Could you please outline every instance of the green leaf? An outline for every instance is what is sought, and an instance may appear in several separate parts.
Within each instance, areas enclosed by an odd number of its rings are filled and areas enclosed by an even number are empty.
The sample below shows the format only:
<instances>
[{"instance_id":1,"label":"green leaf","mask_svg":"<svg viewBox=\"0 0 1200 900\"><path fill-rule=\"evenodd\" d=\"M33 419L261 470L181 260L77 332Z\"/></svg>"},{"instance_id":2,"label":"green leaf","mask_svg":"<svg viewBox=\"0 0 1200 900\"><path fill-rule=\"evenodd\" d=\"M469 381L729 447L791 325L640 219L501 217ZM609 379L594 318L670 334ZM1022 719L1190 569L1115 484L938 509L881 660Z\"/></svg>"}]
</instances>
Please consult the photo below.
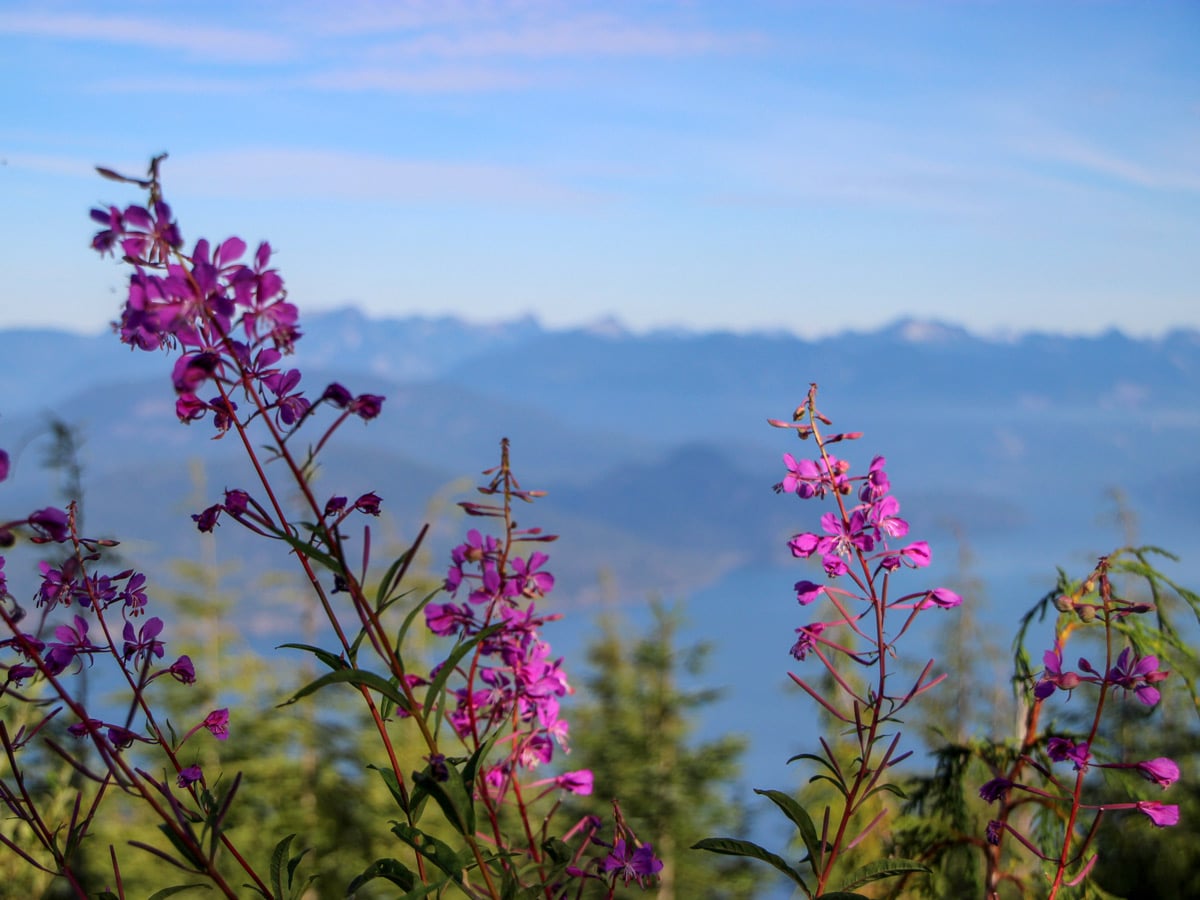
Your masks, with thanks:
<instances>
[{"instance_id":1,"label":"green leaf","mask_svg":"<svg viewBox=\"0 0 1200 900\"><path fill-rule=\"evenodd\" d=\"M333 556L317 549L306 541L302 540L284 532L279 532L279 537L286 542L298 553L319 563L328 570L337 574L343 574L343 568Z\"/></svg>"},{"instance_id":2,"label":"green leaf","mask_svg":"<svg viewBox=\"0 0 1200 900\"><path fill-rule=\"evenodd\" d=\"M442 695L446 682L454 672L458 663L465 655L473 650L480 642L489 638L500 630L501 625L493 625L481 630L470 639L457 644L440 667L437 675L431 682L427 689L423 712L423 716L428 720L430 712L438 697Z\"/></svg>"},{"instance_id":3,"label":"green leaf","mask_svg":"<svg viewBox=\"0 0 1200 900\"><path fill-rule=\"evenodd\" d=\"M311 653L323 663L332 670L337 671L349 668L347 662L338 655L324 649L303 643L285 643L280 645L275 649L297 649L306 651Z\"/></svg>"},{"instance_id":4,"label":"green leaf","mask_svg":"<svg viewBox=\"0 0 1200 900\"><path fill-rule=\"evenodd\" d=\"M457 884L462 884L463 863L458 854L446 843L403 822L393 822L392 830L394 834L431 862Z\"/></svg>"},{"instance_id":5,"label":"green leaf","mask_svg":"<svg viewBox=\"0 0 1200 900\"><path fill-rule=\"evenodd\" d=\"M287 854L291 843L297 835L293 833L288 835L277 843L272 854L269 873L270 883L275 896L279 900L286 896L282 880L283 868L288 858Z\"/></svg>"},{"instance_id":6,"label":"green leaf","mask_svg":"<svg viewBox=\"0 0 1200 900\"><path fill-rule=\"evenodd\" d=\"M848 798L848 791L845 785L838 779L823 774L814 776L809 779L809 783L814 783L822 780L830 782L843 796Z\"/></svg>"},{"instance_id":7,"label":"green leaf","mask_svg":"<svg viewBox=\"0 0 1200 900\"><path fill-rule=\"evenodd\" d=\"M897 785L890 783L884 783L873 788L864 796L864 800L880 792L888 792L893 794L902 799L907 799L907 794Z\"/></svg>"},{"instance_id":8,"label":"green leaf","mask_svg":"<svg viewBox=\"0 0 1200 900\"><path fill-rule=\"evenodd\" d=\"M787 764L803 759L810 759L830 770L833 775L839 778L841 777L838 769L826 758L815 754L805 753L801 753L793 756L788 759Z\"/></svg>"},{"instance_id":9,"label":"green leaf","mask_svg":"<svg viewBox=\"0 0 1200 900\"><path fill-rule=\"evenodd\" d=\"M351 881L347 888L346 895L351 895L365 884L377 878L385 879L405 891L412 891L416 883L416 877L409 869L400 862L394 859L378 859L359 875Z\"/></svg>"},{"instance_id":10,"label":"green leaf","mask_svg":"<svg viewBox=\"0 0 1200 900\"><path fill-rule=\"evenodd\" d=\"M399 647L403 645L404 638L410 629L413 622L426 606L441 592L441 588L439 587L424 597L407 615L398 632L397 637L396 646Z\"/></svg>"},{"instance_id":11,"label":"green leaf","mask_svg":"<svg viewBox=\"0 0 1200 900\"><path fill-rule=\"evenodd\" d=\"M410 793L408 804L405 800L405 795L394 772L391 768L368 764L366 768L376 770L385 782L397 805L406 815L412 813L414 823L420 816L419 806Z\"/></svg>"},{"instance_id":12,"label":"green leaf","mask_svg":"<svg viewBox=\"0 0 1200 900\"><path fill-rule=\"evenodd\" d=\"M202 883L195 883L191 884L173 886L162 889L149 896L148 900L159 900L173 895L179 893L196 888L207 890L212 890L210 885ZM116 900L115 896L107 892L100 897L111 897Z\"/></svg>"},{"instance_id":13,"label":"green leaf","mask_svg":"<svg viewBox=\"0 0 1200 900\"><path fill-rule=\"evenodd\" d=\"M192 866L195 871L200 872L206 870L207 862L200 853L181 838L171 827L164 823L158 826L158 830L166 836L174 848L181 854L187 865L183 865L173 861L175 865L186 870L188 865ZM195 842L195 836L189 825L183 823L182 827L186 828L190 838Z\"/></svg>"},{"instance_id":14,"label":"green leaf","mask_svg":"<svg viewBox=\"0 0 1200 900\"><path fill-rule=\"evenodd\" d=\"M462 775L454 764L447 760L446 764L448 776L445 782L435 779L428 765L424 771L413 773L413 782L434 799L442 810L447 822L459 833L465 835L473 835L475 831L475 816L473 803L470 795L464 786Z\"/></svg>"},{"instance_id":15,"label":"green leaf","mask_svg":"<svg viewBox=\"0 0 1200 900\"><path fill-rule=\"evenodd\" d=\"M814 823L806 811L791 795L775 790L767 790L755 789L755 793L765 796L777 805L797 827L803 842L808 852L815 873L822 857L820 841Z\"/></svg>"},{"instance_id":16,"label":"green leaf","mask_svg":"<svg viewBox=\"0 0 1200 900\"><path fill-rule=\"evenodd\" d=\"M839 891L847 891L871 882L914 872L927 872L931 871L928 866L918 862L905 859L893 858L875 861L860 868L850 875L848 880L840 886ZM826 894L821 897L833 896Z\"/></svg>"},{"instance_id":17,"label":"green leaf","mask_svg":"<svg viewBox=\"0 0 1200 900\"><path fill-rule=\"evenodd\" d=\"M730 838L708 838L695 843L691 849L700 849L720 854L757 859L767 863L786 875L804 891L805 895L811 897L811 892L800 874L789 865L784 859L752 842Z\"/></svg>"},{"instance_id":18,"label":"green leaf","mask_svg":"<svg viewBox=\"0 0 1200 900\"><path fill-rule=\"evenodd\" d=\"M556 864L564 864L569 862L572 858L573 854L570 847L561 839L551 837L542 842L541 847L545 855L549 857L552 862Z\"/></svg>"},{"instance_id":19,"label":"green leaf","mask_svg":"<svg viewBox=\"0 0 1200 900\"><path fill-rule=\"evenodd\" d=\"M317 877L315 874L308 877L303 886L297 886L295 883L295 877L296 871L304 856L308 854L312 848L310 847L290 859L287 866L288 886L292 900L297 900L305 893L307 886L313 882Z\"/></svg>"},{"instance_id":20,"label":"green leaf","mask_svg":"<svg viewBox=\"0 0 1200 900\"><path fill-rule=\"evenodd\" d=\"M349 683L371 689L393 701L401 710L410 711L408 702L395 686L377 674L364 670L347 668L324 675L297 691L290 699L278 705L281 707L292 704L326 686L337 683Z\"/></svg>"}]
</instances>

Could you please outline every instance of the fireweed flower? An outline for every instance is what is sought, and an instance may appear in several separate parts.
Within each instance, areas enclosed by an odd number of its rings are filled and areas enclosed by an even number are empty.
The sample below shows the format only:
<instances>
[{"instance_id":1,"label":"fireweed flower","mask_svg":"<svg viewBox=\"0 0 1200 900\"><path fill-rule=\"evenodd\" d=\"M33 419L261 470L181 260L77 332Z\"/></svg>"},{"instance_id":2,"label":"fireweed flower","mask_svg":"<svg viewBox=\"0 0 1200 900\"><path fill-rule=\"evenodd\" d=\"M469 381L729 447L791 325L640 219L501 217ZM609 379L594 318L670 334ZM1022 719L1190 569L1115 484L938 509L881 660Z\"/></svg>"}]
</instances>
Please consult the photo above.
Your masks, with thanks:
<instances>
[{"instance_id":1,"label":"fireweed flower","mask_svg":"<svg viewBox=\"0 0 1200 900\"><path fill-rule=\"evenodd\" d=\"M50 507L33 512L26 520L37 534L32 540L36 543L55 542L59 543L67 541L70 537L67 514L60 509Z\"/></svg>"},{"instance_id":2,"label":"fireweed flower","mask_svg":"<svg viewBox=\"0 0 1200 900\"><path fill-rule=\"evenodd\" d=\"M778 492L794 493L803 499L824 497L828 490L844 493L843 488L846 484L845 474L849 468L849 464L830 456L827 463L825 459L812 460L804 459L798 461L789 453L785 453L782 458L789 472L776 487Z\"/></svg>"},{"instance_id":3,"label":"fireweed flower","mask_svg":"<svg viewBox=\"0 0 1200 900\"><path fill-rule=\"evenodd\" d=\"M980 797L985 801L990 803L1003 798L1013 786L1013 782L1007 778L997 777L989 781L982 786L979 791Z\"/></svg>"},{"instance_id":4,"label":"fireweed flower","mask_svg":"<svg viewBox=\"0 0 1200 900\"><path fill-rule=\"evenodd\" d=\"M1172 760L1168 758L1157 758L1152 760L1136 763L1136 769L1143 777L1165 789L1179 779L1180 773L1178 765Z\"/></svg>"},{"instance_id":5,"label":"fireweed flower","mask_svg":"<svg viewBox=\"0 0 1200 900\"><path fill-rule=\"evenodd\" d=\"M663 862L654 856L652 845L644 844L629 852L624 838L618 838L614 843L611 853L603 860L602 869L606 876L613 876L614 882L616 878L621 878L626 886L636 881L640 887L645 885L644 879L656 875L663 867Z\"/></svg>"},{"instance_id":6,"label":"fireweed flower","mask_svg":"<svg viewBox=\"0 0 1200 900\"><path fill-rule=\"evenodd\" d=\"M196 676L194 666L188 655L182 655L164 671L181 683L186 684L193 684L196 680Z\"/></svg>"},{"instance_id":7,"label":"fireweed flower","mask_svg":"<svg viewBox=\"0 0 1200 900\"><path fill-rule=\"evenodd\" d=\"M1081 742L1077 743L1063 737L1050 737L1046 745L1046 751L1052 760L1059 762L1070 761L1074 764L1074 768L1078 771L1087 769L1090 761L1090 748L1088 742Z\"/></svg>"},{"instance_id":8,"label":"fireweed flower","mask_svg":"<svg viewBox=\"0 0 1200 900\"><path fill-rule=\"evenodd\" d=\"M818 642L818 638L827 626L820 622L816 622L796 629L797 639L790 650L790 654L799 661L803 661Z\"/></svg>"},{"instance_id":9,"label":"fireweed flower","mask_svg":"<svg viewBox=\"0 0 1200 900\"><path fill-rule=\"evenodd\" d=\"M1158 671L1158 661L1156 656L1134 657L1132 648L1127 647L1121 652L1116 663L1107 675L1107 680L1114 685L1134 693L1139 702L1147 706L1154 706L1160 700L1160 691L1153 685L1167 678L1170 673Z\"/></svg>"},{"instance_id":10,"label":"fireweed flower","mask_svg":"<svg viewBox=\"0 0 1200 900\"><path fill-rule=\"evenodd\" d=\"M796 592L798 602L802 605L807 605L813 602L828 590L826 586L816 584L810 581L803 580L795 583L794 588Z\"/></svg>"},{"instance_id":11,"label":"fireweed flower","mask_svg":"<svg viewBox=\"0 0 1200 900\"><path fill-rule=\"evenodd\" d=\"M1045 652L1043 656L1044 669L1042 677L1035 686L1034 695L1039 700L1044 700L1053 694L1057 688L1069 692L1078 686L1083 680L1079 675L1073 672L1063 672L1061 651L1057 648ZM1081 668L1088 670L1087 660L1081 660Z\"/></svg>"},{"instance_id":12,"label":"fireweed flower","mask_svg":"<svg viewBox=\"0 0 1200 900\"><path fill-rule=\"evenodd\" d=\"M587 796L592 794L594 785L594 776L591 770L584 770L561 773L555 780L556 785L562 789L580 796Z\"/></svg>"},{"instance_id":13,"label":"fireweed flower","mask_svg":"<svg viewBox=\"0 0 1200 900\"><path fill-rule=\"evenodd\" d=\"M203 782L203 774L200 765L194 765L185 768L180 771L176 779L179 787L186 788L197 782Z\"/></svg>"},{"instance_id":14,"label":"fireweed flower","mask_svg":"<svg viewBox=\"0 0 1200 900\"><path fill-rule=\"evenodd\" d=\"M1004 827L1003 823L997 820L990 820L986 828L985 837L988 844L994 846L999 845L1001 837Z\"/></svg>"},{"instance_id":15,"label":"fireweed flower","mask_svg":"<svg viewBox=\"0 0 1200 900\"><path fill-rule=\"evenodd\" d=\"M54 630L56 640L48 644L49 651L46 656L46 663L56 675L61 672L81 657L90 657L103 648L92 644L88 637L88 622L82 616L74 615L72 624L59 626Z\"/></svg>"},{"instance_id":16,"label":"fireweed flower","mask_svg":"<svg viewBox=\"0 0 1200 900\"><path fill-rule=\"evenodd\" d=\"M165 646L163 642L156 639L163 629L163 621L156 617L150 617L139 630L135 631L132 622L126 622L123 631L124 644L123 651L123 656L126 661L132 659L137 660L145 656L153 656L159 658L163 656Z\"/></svg>"},{"instance_id":17,"label":"fireweed flower","mask_svg":"<svg viewBox=\"0 0 1200 900\"><path fill-rule=\"evenodd\" d=\"M201 724L205 728L218 740L226 740L229 735L229 730L228 726L230 717L228 708L222 708L212 712L205 718Z\"/></svg>"},{"instance_id":18,"label":"fireweed flower","mask_svg":"<svg viewBox=\"0 0 1200 900\"><path fill-rule=\"evenodd\" d=\"M1161 803L1157 801L1141 801L1136 804L1136 808L1147 816L1156 827L1165 827L1177 825L1180 819L1179 805L1170 805Z\"/></svg>"}]
</instances>

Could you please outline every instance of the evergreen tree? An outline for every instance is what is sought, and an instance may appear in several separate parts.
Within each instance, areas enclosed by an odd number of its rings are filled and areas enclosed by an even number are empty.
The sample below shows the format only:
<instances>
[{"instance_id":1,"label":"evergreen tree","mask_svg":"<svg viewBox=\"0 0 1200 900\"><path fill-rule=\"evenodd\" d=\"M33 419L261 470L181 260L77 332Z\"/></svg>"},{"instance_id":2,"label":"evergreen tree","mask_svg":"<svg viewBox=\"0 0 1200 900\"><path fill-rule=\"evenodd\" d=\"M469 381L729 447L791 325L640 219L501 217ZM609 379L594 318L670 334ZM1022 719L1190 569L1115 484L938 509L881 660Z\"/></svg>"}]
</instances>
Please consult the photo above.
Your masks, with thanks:
<instances>
[{"instance_id":1,"label":"evergreen tree","mask_svg":"<svg viewBox=\"0 0 1200 900\"><path fill-rule=\"evenodd\" d=\"M677 646L679 612L654 604L652 626L646 635L631 639L629 624L613 616L601 619L600 633L587 650L591 669L581 690L582 700L571 713L572 768L591 768L595 777L595 793L589 798L576 798L569 809L576 815L592 814L608 819L608 805L616 794L625 819L642 841L650 842L664 863L658 895L663 900L688 898L730 900L754 897L767 874L741 860L688 850L693 843L716 832L735 833L744 827L745 810L726 793L739 771L739 758L747 745L743 737L727 735L711 741L693 742L695 712L717 700L717 690L686 690L678 684L682 675L693 678L702 673L709 646L702 644L682 649Z\"/></svg>"}]
</instances>

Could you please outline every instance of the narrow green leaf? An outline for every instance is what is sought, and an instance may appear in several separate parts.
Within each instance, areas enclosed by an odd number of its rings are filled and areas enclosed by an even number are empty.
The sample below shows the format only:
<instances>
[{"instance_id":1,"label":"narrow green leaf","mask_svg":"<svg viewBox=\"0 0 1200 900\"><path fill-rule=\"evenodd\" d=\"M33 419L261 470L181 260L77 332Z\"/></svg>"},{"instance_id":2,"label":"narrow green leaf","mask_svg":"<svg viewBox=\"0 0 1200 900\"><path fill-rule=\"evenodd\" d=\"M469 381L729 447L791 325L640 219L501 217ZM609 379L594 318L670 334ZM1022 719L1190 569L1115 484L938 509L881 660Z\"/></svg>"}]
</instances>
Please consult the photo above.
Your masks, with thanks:
<instances>
[{"instance_id":1,"label":"narrow green leaf","mask_svg":"<svg viewBox=\"0 0 1200 900\"><path fill-rule=\"evenodd\" d=\"M166 836L173 846L182 856L184 860L198 872L205 870L207 862L196 850L176 834L174 830L164 823L158 826L158 830ZM189 836L195 841L195 836L185 822L183 827L188 828ZM186 869L185 865L180 867Z\"/></svg>"},{"instance_id":2,"label":"narrow green leaf","mask_svg":"<svg viewBox=\"0 0 1200 900\"><path fill-rule=\"evenodd\" d=\"M401 791L399 783L394 771L389 767L377 766L373 764L368 764L367 768L377 771L381 776L393 797L398 807L408 815L410 811L410 805L405 802L404 792ZM410 804L412 799L410 794Z\"/></svg>"},{"instance_id":3,"label":"narrow green leaf","mask_svg":"<svg viewBox=\"0 0 1200 900\"><path fill-rule=\"evenodd\" d=\"M755 793L765 796L777 805L797 827L803 842L807 850L815 873L822 857L820 850L820 841L814 823L806 811L791 795L775 790L755 789Z\"/></svg>"},{"instance_id":4,"label":"narrow green leaf","mask_svg":"<svg viewBox=\"0 0 1200 900\"><path fill-rule=\"evenodd\" d=\"M843 794L846 794L846 789L844 779L838 769L826 758L814 754L802 753L791 757L787 761L788 764L803 759L808 759L814 761L830 771L831 776L825 776L830 780L841 787Z\"/></svg>"},{"instance_id":5,"label":"narrow green leaf","mask_svg":"<svg viewBox=\"0 0 1200 900\"><path fill-rule=\"evenodd\" d=\"M465 835L474 834L474 811L472 802L464 788L462 776L455 765L447 761L448 778L445 782L435 779L428 766L424 771L413 773L413 784L423 789L438 805L442 810L447 822L459 833Z\"/></svg>"},{"instance_id":6,"label":"narrow green leaf","mask_svg":"<svg viewBox=\"0 0 1200 900\"><path fill-rule=\"evenodd\" d=\"M449 845L437 838L427 834L402 822L393 822L392 830L394 834L431 862L457 884L462 884L463 863L458 854Z\"/></svg>"},{"instance_id":7,"label":"narrow green leaf","mask_svg":"<svg viewBox=\"0 0 1200 900\"><path fill-rule=\"evenodd\" d=\"M454 672L459 661L482 641L486 640L499 631L501 626L494 625L481 630L470 639L457 644L440 667L437 675L431 682L427 689L423 712L424 717L428 720L430 712L438 697L442 695L446 682Z\"/></svg>"},{"instance_id":8,"label":"narrow green leaf","mask_svg":"<svg viewBox=\"0 0 1200 900\"><path fill-rule=\"evenodd\" d=\"M307 542L283 532L279 532L279 537L286 542L298 553L321 564L325 568L336 574L342 574L342 567L333 556L316 548Z\"/></svg>"},{"instance_id":9,"label":"narrow green leaf","mask_svg":"<svg viewBox=\"0 0 1200 900\"><path fill-rule=\"evenodd\" d=\"M288 835L278 842L274 848L270 862L269 877L272 889L277 900L282 900L285 896L282 878L283 869L287 859L288 849L297 834L293 833Z\"/></svg>"},{"instance_id":10,"label":"narrow green leaf","mask_svg":"<svg viewBox=\"0 0 1200 900\"><path fill-rule=\"evenodd\" d=\"M868 864L851 873L847 881L840 886L839 891L848 891L871 882L914 872L930 872L929 867L921 863L905 859L893 858L880 860ZM821 895L826 898L831 895Z\"/></svg>"},{"instance_id":11,"label":"narrow green leaf","mask_svg":"<svg viewBox=\"0 0 1200 900\"><path fill-rule=\"evenodd\" d=\"M843 797L848 797L848 790L844 784L839 780L823 774L814 776L809 779L809 783L814 783L823 780L830 783L841 793Z\"/></svg>"},{"instance_id":12,"label":"narrow green leaf","mask_svg":"<svg viewBox=\"0 0 1200 900\"><path fill-rule=\"evenodd\" d=\"M897 785L890 783L884 783L873 788L865 795L864 799L881 792L887 792L895 795L902 800L907 798L907 794Z\"/></svg>"},{"instance_id":13,"label":"narrow green leaf","mask_svg":"<svg viewBox=\"0 0 1200 900\"><path fill-rule=\"evenodd\" d=\"M191 884L173 886L162 889L149 896L148 900L161 900L164 898L196 888L207 890L213 890L210 885L202 883L195 883ZM114 895L108 894L111 898Z\"/></svg>"},{"instance_id":14,"label":"narrow green leaf","mask_svg":"<svg viewBox=\"0 0 1200 900\"><path fill-rule=\"evenodd\" d=\"M421 600L416 605L406 616L398 632L397 637L396 646L401 647L406 636L411 627L413 622L428 604L441 592L441 587L432 591Z\"/></svg>"},{"instance_id":15,"label":"narrow green leaf","mask_svg":"<svg viewBox=\"0 0 1200 900\"><path fill-rule=\"evenodd\" d=\"M784 859L752 842L729 838L710 838L699 841L690 849L700 849L720 854L757 859L767 863L786 875L802 889L806 896L811 897L811 892L800 874L789 865Z\"/></svg>"},{"instance_id":16,"label":"narrow green leaf","mask_svg":"<svg viewBox=\"0 0 1200 900\"><path fill-rule=\"evenodd\" d=\"M309 884L316 880L317 875L310 875L302 886L295 883L296 871L304 856L312 850L311 846L289 860L287 866L287 884L291 900L299 900L305 893Z\"/></svg>"},{"instance_id":17,"label":"narrow green leaf","mask_svg":"<svg viewBox=\"0 0 1200 900\"><path fill-rule=\"evenodd\" d=\"M325 674L299 690L289 699L280 704L280 707L292 704L326 686L337 683L348 683L369 688L390 699L402 710L409 711L407 699L392 685L387 680L376 674L365 670L347 668Z\"/></svg>"},{"instance_id":18,"label":"narrow green leaf","mask_svg":"<svg viewBox=\"0 0 1200 900\"><path fill-rule=\"evenodd\" d=\"M311 653L323 663L332 670L337 671L349 668L347 662L338 655L318 647L301 643L285 643L280 645L275 649L297 649L306 651Z\"/></svg>"},{"instance_id":19,"label":"narrow green leaf","mask_svg":"<svg viewBox=\"0 0 1200 900\"><path fill-rule=\"evenodd\" d=\"M400 862L394 859L378 859L359 875L351 881L347 888L346 895L351 895L363 885L377 878L381 878L392 883L404 891L411 891L416 883L416 877L413 872Z\"/></svg>"}]
</instances>

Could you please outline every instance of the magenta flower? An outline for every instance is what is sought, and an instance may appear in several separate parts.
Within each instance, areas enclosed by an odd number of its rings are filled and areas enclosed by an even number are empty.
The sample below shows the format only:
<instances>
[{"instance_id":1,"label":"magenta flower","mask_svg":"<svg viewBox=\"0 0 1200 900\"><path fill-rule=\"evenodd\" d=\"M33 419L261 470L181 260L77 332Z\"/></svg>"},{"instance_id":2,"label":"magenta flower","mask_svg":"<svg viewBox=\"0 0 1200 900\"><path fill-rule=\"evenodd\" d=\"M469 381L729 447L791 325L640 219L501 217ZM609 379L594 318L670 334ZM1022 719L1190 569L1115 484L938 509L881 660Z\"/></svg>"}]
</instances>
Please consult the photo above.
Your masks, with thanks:
<instances>
[{"instance_id":1,"label":"magenta flower","mask_svg":"<svg viewBox=\"0 0 1200 900\"><path fill-rule=\"evenodd\" d=\"M1108 673L1107 680L1111 683L1128 691L1133 691L1138 701L1147 706L1153 706L1160 700L1160 691L1152 685L1165 679L1169 673L1158 670L1158 660L1154 655L1134 659L1132 648L1127 647L1121 652L1115 665Z\"/></svg>"},{"instance_id":2,"label":"magenta flower","mask_svg":"<svg viewBox=\"0 0 1200 900\"><path fill-rule=\"evenodd\" d=\"M1044 668L1042 677L1034 687L1034 694L1037 699L1044 700L1053 694L1056 689L1071 691L1081 683L1082 679L1078 674L1068 671L1063 673L1061 654L1058 648L1045 652L1043 658ZM1081 660L1081 665L1087 670L1086 660Z\"/></svg>"},{"instance_id":3,"label":"magenta flower","mask_svg":"<svg viewBox=\"0 0 1200 900\"><path fill-rule=\"evenodd\" d=\"M37 536L32 539L35 543L56 542L63 542L69 539L68 515L60 509L49 507L34 512L28 517L27 522L37 532Z\"/></svg>"},{"instance_id":4,"label":"magenta flower","mask_svg":"<svg viewBox=\"0 0 1200 900\"><path fill-rule=\"evenodd\" d=\"M796 629L797 639L790 651L791 655L799 661L803 661L809 652L816 647L820 635L827 626L823 623L818 622Z\"/></svg>"},{"instance_id":5,"label":"magenta flower","mask_svg":"<svg viewBox=\"0 0 1200 900\"><path fill-rule=\"evenodd\" d=\"M369 492L358 497L354 503L354 508L360 512L375 516L379 516L382 499L378 495L373 492Z\"/></svg>"},{"instance_id":6,"label":"magenta flower","mask_svg":"<svg viewBox=\"0 0 1200 900\"><path fill-rule=\"evenodd\" d=\"M201 767L197 765L193 765L185 768L180 771L177 778L177 784L182 788L186 788L194 783L203 781L203 776Z\"/></svg>"},{"instance_id":7,"label":"magenta flower","mask_svg":"<svg viewBox=\"0 0 1200 900\"><path fill-rule=\"evenodd\" d=\"M807 605L815 601L821 594L826 592L827 588L825 586L816 584L810 581L803 580L795 583L794 588L796 592L798 602L802 605Z\"/></svg>"},{"instance_id":8,"label":"magenta flower","mask_svg":"<svg viewBox=\"0 0 1200 900\"><path fill-rule=\"evenodd\" d=\"M132 623L127 621L124 626L123 633L124 642L123 655L125 660L137 659L147 654L162 658L164 651L164 643L157 639L163 628L163 621L156 617L150 617L139 630L135 631Z\"/></svg>"},{"instance_id":9,"label":"magenta flower","mask_svg":"<svg viewBox=\"0 0 1200 900\"><path fill-rule=\"evenodd\" d=\"M1046 745L1046 750L1051 759L1058 762L1069 761L1073 762L1075 770L1086 770L1090 759L1090 748L1088 742L1082 742L1076 743L1061 737L1050 737Z\"/></svg>"},{"instance_id":10,"label":"magenta flower","mask_svg":"<svg viewBox=\"0 0 1200 900\"><path fill-rule=\"evenodd\" d=\"M909 526L906 520L899 518L898 513L901 506L894 496L885 496L869 509L869 521L876 529L876 537L881 539L881 534L890 537L902 537L908 533Z\"/></svg>"},{"instance_id":11,"label":"magenta flower","mask_svg":"<svg viewBox=\"0 0 1200 900\"><path fill-rule=\"evenodd\" d=\"M511 593L518 594L528 597L540 597L552 590L555 583L554 576L547 572L537 570L549 559L548 555L540 552L533 552L527 561L518 557L511 560L512 568L516 575Z\"/></svg>"},{"instance_id":12,"label":"magenta flower","mask_svg":"<svg viewBox=\"0 0 1200 900\"><path fill-rule=\"evenodd\" d=\"M1137 809L1147 815L1156 827L1164 827L1177 825L1180 819L1179 806L1164 804L1157 801L1141 801L1136 804Z\"/></svg>"},{"instance_id":13,"label":"magenta flower","mask_svg":"<svg viewBox=\"0 0 1200 900\"><path fill-rule=\"evenodd\" d=\"M1148 780L1157 784L1164 789L1179 779L1181 773L1178 766L1172 759L1159 757L1152 760L1137 763L1136 767L1139 773Z\"/></svg>"},{"instance_id":14,"label":"magenta flower","mask_svg":"<svg viewBox=\"0 0 1200 900\"><path fill-rule=\"evenodd\" d=\"M365 421L375 418L380 414L382 405L385 399L382 395L362 394L357 397L348 404L347 409Z\"/></svg>"},{"instance_id":15,"label":"magenta flower","mask_svg":"<svg viewBox=\"0 0 1200 900\"><path fill-rule=\"evenodd\" d=\"M986 842L990 845L995 846L999 845L1004 827L1003 823L997 820L990 820L987 826L985 834Z\"/></svg>"},{"instance_id":16,"label":"magenta flower","mask_svg":"<svg viewBox=\"0 0 1200 900\"><path fill-rule=\"evenodd\" d=\"M179 682L185 684L191 684L195 683L196 677L194 666L189 656L183 655L167 669L168 673Z\"/></svg>"},{"instance_id":17,"label":"magenta flower","mask_svg":"<svg viewBox=\"0 0 1200 900\"><path fill-rule=\"evenodd\" d=\"M569 792L582 796L592 795L594 784L594 776L591 771L585 769L561 774L556 779L557 786Z\"/></svg>"},{"instance_id":18,"label":"magenta flower","mask_svg":"<svg viewBox=\"0 0 1200 900\"><path fill-rule=\"evenodd\" d=\"M890 489L890 482L884 469L885 461L884 456L876 456L871 462L868 473L860 490L859 496L864 502L873 503L886 495Z\"/></svg>"},{"instance_id":19,"label":"magenta flower","mask_svg":"<svg viewBox=\"0 0 1200 900\"><path fill-rule=\"evenodd\" d=\"M937 588L928 592L924 601L921 603L920 608L924 609L936 606L945 609L950 609L960 606L963 602L961 596L954 592L946 588Z\"/></svg>"},{"instance_id":20,"label":"magenta flower","mask_svg":"<svg viewBox=\"0 0 1200 900\"><path fill-rule=\"evenodd\" d=\"M1013 786L1013 782L1008 779L1001 777L996 777L986 783L980 788L979 793L980 797L985 801L990 803L1003 798Z\"/></svg>"},{"instance_id":21,"label":"magenta flower","mask_svg":"<svg viewBox=\"0 0 1200 900\"><path fill-rule=\"evenodd\" d=\"M619 837L614 843L612 852L603 860L602 867L605 874L620 877L626 886L635 880L639 886L645 886L645 879L658 873L663 867L663 862L654 856L652 846L647 843L627 853L626 841Z\"/></svg>"},{"instance_id":22,"label":"magenta flower","mask_svg":"<svg viewBox=\"0 0 1200 900\"><path fill-rule=\"evenodd\" d=\"M203 727L210 731L213 736L219 740L226 740L229 735L228 723L230 718L228 708L223 708L211 712L201 723Z\"/></svg>"}]
</instances>

